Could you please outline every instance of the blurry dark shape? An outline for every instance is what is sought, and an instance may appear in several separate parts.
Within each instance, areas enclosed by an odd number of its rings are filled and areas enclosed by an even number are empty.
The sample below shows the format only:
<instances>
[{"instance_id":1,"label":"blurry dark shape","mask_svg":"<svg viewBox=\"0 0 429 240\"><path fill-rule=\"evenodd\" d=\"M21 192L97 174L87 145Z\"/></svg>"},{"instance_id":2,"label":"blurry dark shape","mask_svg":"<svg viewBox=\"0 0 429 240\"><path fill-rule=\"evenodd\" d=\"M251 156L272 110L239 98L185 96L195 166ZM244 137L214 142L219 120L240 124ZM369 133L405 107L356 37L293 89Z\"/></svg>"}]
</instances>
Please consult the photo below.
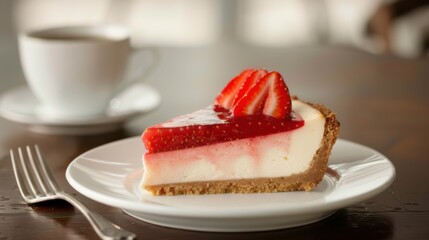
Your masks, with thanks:
<instances>
[{"instance_id":1,"label":"blurry dark shape","mask_svg":"<svg viewBox=\"0 0 429 240\"><path fill-rule=\"evenodd\" d=\"M399 0L397 1L387 5L390 7L392 13L392 17L395 18L400 17L420 8L426 6L424 5L429 6L429 1L427 0Z\"/></svg>"},{"instance_id":2,"label":"blurry dark shape","mask_svg":"<svg viewBox=\"0 0 429 240\"><path fill-rule=\"evenodd\" d=\"M382 4L375 12L368 22L368 33L374 36L378 41L380 48L381 52L389 54L395 53L392 44L392 38L391 29L396 21L425 7L429 7L429 0L397 0L397 1ZM425 52L429 50L429 34L426 30L421 40L420 48L423 49L421 53ZM429 23L429 18L425 20Z\"/></svg>"}]
</instances>

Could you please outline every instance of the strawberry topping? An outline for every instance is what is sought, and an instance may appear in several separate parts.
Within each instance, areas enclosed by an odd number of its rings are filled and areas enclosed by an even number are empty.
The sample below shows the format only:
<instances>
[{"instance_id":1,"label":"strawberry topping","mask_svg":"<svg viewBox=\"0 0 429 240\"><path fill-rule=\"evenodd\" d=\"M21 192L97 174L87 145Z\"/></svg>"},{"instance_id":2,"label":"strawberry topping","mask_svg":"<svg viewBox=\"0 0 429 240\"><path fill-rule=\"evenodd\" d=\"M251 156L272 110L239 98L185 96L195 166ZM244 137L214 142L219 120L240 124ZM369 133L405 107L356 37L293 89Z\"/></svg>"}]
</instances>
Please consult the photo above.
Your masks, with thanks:
<instances>
[{"instance_id":1,"label":"strawberry topping","mask_svg":"<svg viewBox=\"0 0 429 240\"><path fill-rule=\"evenodd\" d=\"M176 150L190 148L224 142L276 133L293 130L304 125L304 122L299 115L292 114L290 119L279 119L264 115L248 116L237 118L233 117L229 111L222 107L214 105L189 114L174 118L167 122L149 127L144 132L142 138L148 153L152 153Z\"/></svg>"},{"instance_id":2,"label":"strawberry topping","mask_svg":"<svg viewBox=\"0 0 429 240\"><path fill-rule=\"evenodd\" d=\"M232 79L215 99L215 104L219 105L226 109L230 109L232 106L234 100L241 87L246 80L251 74L254 70L252 69L247 69L243 71L237 76Z\"/></svg>"},{"instance_id":3,"label":"strawberry topping","mask_svg":"<svg viewBox=\"0 0 429 240\"><path fill-rule=\"evenodd\" d=\"M271 72L266 74L255 83L247 92L233 107L232 111L234 116L237 117L252 115L258 115L262 114L281 119L289 116L291 111L291 101L288 89L281 75L277 72Z\"/></svg>"},{"instance_id":4,"label":"strawberry topping","mask_svg":"<svg viewBox=\"0 0 429 240\"><path fill-rule=\"evenodd\" d=\"M239 100L242 99L249 90L257 81L268 73L265 69L258 69L260 70L255 70L251 72L251 73L243 83L240 88L236 95L232 104L232 106L236 105Z\"/></svg>"},{"instance_id":5,"label":"strawberry topping","mask_svg":"<svg viewBox=\"0 0 429 240\"><path fill-rule=\"evenodd\" d=\"M166 122L152 126L146 129L142 136L143 141L147 150L147 154L196 147L228 141L267 135L296 129L304 125L304 120L292 111L291 100L288 89L281 75L277 72L268 72L264 69L246 69L237 76L233 78L216 98L215 104L190 114L177 117Z\"/></svg>"}]
</instances>

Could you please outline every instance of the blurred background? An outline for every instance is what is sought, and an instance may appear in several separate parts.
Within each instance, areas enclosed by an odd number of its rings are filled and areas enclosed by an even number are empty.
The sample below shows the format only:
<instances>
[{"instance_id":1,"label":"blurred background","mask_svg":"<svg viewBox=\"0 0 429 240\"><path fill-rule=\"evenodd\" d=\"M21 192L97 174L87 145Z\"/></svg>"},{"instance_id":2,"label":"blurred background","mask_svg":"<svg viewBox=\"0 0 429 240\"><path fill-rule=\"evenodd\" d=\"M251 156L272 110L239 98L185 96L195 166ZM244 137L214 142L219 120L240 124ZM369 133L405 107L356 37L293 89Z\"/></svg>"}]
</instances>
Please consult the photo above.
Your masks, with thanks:
<instances>
[{"instance_id":1,"label":"blurred background","mask_svg":"<svg viewBox=\"0 0 429 240\"><path fill-rule=\"evenodd\" d=\"M348 45L374 53L391 53L406 57L420 57L427 48L427 38L429 30L429 2L425 0L262 0L90 0L3 0L0 4L0 30L2 41L12 40L17 32L56 26L98 24L117 24L127 27L132 33L133 44L137 46L150 45L179 46L196 46L214 44L227 40L263 46L279 46L288 47L321 44L335 44Z\"/></svg>"},{"instance_id":2,"label":"blurred background","mask_svg":"<svg viewBox=\"0 0 429 240\"><path fill-rule=\"evenodd\" d=\"M426 55L429 44L429 0L257 0L90 0L1 0L0 5L0 54L7 57L0 58L0 69L4 78L13 77L20 72L16 44L16 34L22 31L66 25L115 24L127 27L132 32L132 41L134 46L198 47L232 42L262 47L304 47L321 45L346 46L374 54L391 54L406 58L416 58Z\"/></svg>"}]
</instances>

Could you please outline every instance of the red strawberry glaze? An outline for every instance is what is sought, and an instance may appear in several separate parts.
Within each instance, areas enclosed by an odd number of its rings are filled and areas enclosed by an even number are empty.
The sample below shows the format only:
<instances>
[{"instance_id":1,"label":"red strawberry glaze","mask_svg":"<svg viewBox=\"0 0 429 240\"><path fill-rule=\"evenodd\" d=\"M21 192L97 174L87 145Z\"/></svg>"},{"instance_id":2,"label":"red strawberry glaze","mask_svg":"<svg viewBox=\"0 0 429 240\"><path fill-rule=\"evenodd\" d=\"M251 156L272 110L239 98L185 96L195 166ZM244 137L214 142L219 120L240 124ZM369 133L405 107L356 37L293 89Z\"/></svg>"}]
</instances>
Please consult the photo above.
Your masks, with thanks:
<instances>
[{"instance_id":1,"label":"red strawberry glaze","mask_svg":"<svg viewBox=\"0 0 429 240\"><path fill-rule=\"evenodd\" d=\"M251 115L234 118L229 110L217 105L213 105L192 113L174 118L169 121L149 127L145 131L142 136L142 139L148 152L146 153L155 153L190 148L241 139L249 138L293 130L304 126L304 120L298 115L293 112L287 117L280 119L264 115Z\"/></svg>"}]
</instances>

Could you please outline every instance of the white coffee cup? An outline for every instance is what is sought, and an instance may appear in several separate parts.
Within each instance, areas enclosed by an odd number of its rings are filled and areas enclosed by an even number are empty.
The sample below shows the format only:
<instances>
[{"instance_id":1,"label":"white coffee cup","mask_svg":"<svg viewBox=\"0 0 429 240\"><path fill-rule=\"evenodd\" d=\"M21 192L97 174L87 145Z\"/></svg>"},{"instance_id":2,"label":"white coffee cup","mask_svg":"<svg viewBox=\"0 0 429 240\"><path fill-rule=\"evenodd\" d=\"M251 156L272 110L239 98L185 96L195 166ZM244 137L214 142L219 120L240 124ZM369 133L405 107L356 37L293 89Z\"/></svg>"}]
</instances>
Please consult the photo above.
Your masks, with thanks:
<instances>
[{"instance_id":1,"label":"white coffee cup","mask_svg":"<svg viewBox=\"0 0 429 240\"><path fill-rule=\"evenodd\" d=\"M24 74L29 86L41 103L40 113L51 117L70 118L81 118L90 117L101 114L106 110L110 100L119 90L133 81L126 77L130 60L136 56L130 45L130 38L127 30L117 26L69 26L33 31L20 34L19 41L20 58ZM149 66L145 71L148 72Z\"/></svg>"}]
</instances>

